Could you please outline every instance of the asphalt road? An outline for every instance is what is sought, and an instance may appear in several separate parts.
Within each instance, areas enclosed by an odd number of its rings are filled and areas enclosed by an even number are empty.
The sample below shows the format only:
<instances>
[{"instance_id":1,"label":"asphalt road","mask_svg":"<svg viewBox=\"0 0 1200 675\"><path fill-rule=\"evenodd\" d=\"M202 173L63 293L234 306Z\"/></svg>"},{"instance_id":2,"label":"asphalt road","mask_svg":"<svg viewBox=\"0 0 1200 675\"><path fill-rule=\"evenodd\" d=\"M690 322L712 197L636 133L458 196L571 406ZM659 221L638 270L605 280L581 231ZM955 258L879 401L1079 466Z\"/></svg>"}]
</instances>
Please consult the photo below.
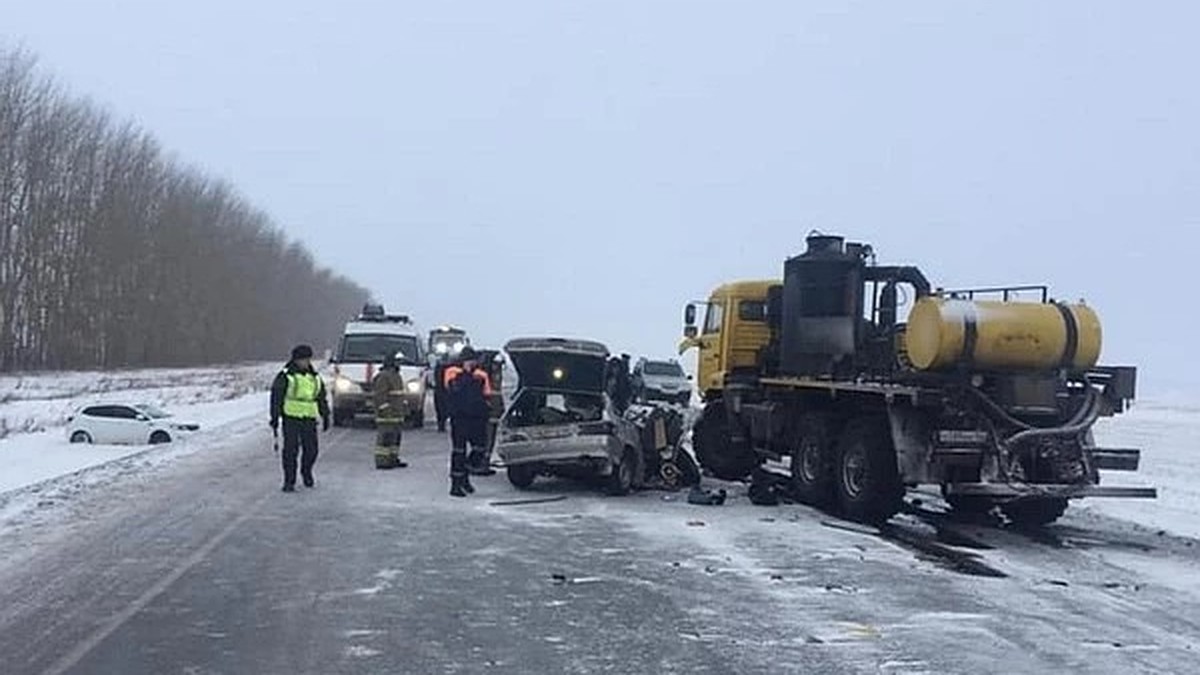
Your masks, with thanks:
<instances>
[{"instance_id":1,"label":"asphalt road","mask_svg":"<svg viewBox=\"0 0 1200 675\"><path fill-rule=\"evenodd\" d=\"M408 433L404 443L409 469L384 472L372 469L370 429L340 429L324 436L315 489L285 495L264 433L237 434L225 445L86 492L55 516L0 537L0 673L36 673L764 673L1193 672L1200 636L1200 557L1193 544L1095 517L1077 517L1042 539L986 528L968 528L982 558L1008 576L991 579L953 571L940 559L891 540L849 529L806 507L753 508L738 491L726 507L689 507L680 495L651 491L614 499L567 481L540 481L533 496L566 496L565 501L496 507L491 502L531 496L511 488L502 474L476 480L479 494L461 501L448 497L446 439L431 431Z\"/></svg>"}]
</instances>

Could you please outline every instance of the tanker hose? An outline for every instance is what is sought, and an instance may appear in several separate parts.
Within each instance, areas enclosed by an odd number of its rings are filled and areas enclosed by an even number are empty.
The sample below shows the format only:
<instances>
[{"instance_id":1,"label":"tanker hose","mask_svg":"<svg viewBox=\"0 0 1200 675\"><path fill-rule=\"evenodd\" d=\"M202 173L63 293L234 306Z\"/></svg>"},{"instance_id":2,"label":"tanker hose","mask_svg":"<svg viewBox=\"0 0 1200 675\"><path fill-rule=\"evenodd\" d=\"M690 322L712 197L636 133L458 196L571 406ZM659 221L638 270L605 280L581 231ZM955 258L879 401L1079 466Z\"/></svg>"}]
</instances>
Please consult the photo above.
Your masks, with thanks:
<instances>
[{"instance_id":1,"label":"tanker hose","mask_svg":"<svg viewBox=\"0 0 1200 675\"><path fill-rule=\"evenodd\" d=\"M1064 426L1052 428L1041 428L1027 429L1011 436L1004 442L1011 447L1030 439L1048 437L1062 437L1082 434L1092 427L1099 417L1100 411L1100 402L1099 397L1095 389L1089 387L1086 401L1077 414Z\"/></svg>"},{"instance_id":2,"label":"tanker hose","mask_svg":"<svg viewBox=\"0 0 1200 675\"><path fill-rule=\"evenodd\" d=\"M1023 431L1044 429L1051 430L1063 427L1042 428L1032 425L1015 418L978 388L968 387L992 414L1007 424ZM1084 383L1088 388L1088 394L1084 402L1068 422L1064 426L1068 427L1077 425L1082 422L1085 415L1094 403L1096 391L1085 379Z\"/></svg>"},{"instance_id":3,"label":"tanker hose","mask_svg":"<svg viewBox=\"0 0 1200 675\"><path fill-rule=\"evenodd\" d=\"M983 392L977 388L968 386L968 390L975 394L976 396L992 414L1000 419L1007 424L1022 430L1028 430L1036 428L1019 420L1012 416Z\"/></svg>"}]
</instances>

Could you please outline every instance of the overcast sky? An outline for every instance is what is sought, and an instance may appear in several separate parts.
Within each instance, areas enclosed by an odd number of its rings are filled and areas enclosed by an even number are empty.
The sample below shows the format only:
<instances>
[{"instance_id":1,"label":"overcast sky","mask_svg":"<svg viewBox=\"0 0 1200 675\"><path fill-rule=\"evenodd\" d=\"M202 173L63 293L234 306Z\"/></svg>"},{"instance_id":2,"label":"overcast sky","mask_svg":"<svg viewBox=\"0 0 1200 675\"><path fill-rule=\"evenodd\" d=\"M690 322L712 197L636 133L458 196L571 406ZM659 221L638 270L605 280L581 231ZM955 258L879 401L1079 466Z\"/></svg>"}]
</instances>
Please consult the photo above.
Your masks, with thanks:
<instances>
[{"instance_id":1,"label":"overcast sky","mask_svg":"<svg viewBox=\"0 0 1200 675\"><path fill-rule=\"evenodd\" d=\"M1197 292L1190 274L1200 237L1200 39L1200 3L1117 1L768 2L499 0L429 2L273 0L129 1L0 0L0 41L28 47L63 84L141 122L179 155L234 183L328 264L373 290L392 310L409 310L424 323L456 322L475 330L478 343L497 344L513 334L549 331L594 337L634 353L672 354L683 304L727 279L777 276L812 227L873 242L882 262L918 263L939 286L1049 281L1063 299L1084 297L1100 311L1106 330L1105 361L1140 364L1147 388L1199 387Z\"/></svg>"}]
</instances>

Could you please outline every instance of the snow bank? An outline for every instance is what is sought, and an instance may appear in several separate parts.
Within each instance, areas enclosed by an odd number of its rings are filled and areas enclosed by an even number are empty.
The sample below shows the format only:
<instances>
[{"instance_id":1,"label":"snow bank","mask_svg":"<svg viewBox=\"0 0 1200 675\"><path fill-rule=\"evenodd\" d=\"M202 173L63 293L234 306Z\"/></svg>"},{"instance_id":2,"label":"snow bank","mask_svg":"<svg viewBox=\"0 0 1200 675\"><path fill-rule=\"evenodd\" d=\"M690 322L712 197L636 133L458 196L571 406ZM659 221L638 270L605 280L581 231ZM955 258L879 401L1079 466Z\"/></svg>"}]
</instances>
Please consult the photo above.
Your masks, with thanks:
<instances>
[{"instance_id":1,"label":"snow bank","mask_svg":"<svg viewBox=\"0 0 1200 675\"><path fill-rule=\"evenodd\" d=\"M1111 485L1153 485L1159 488L1159 498L1155 500L1088 499L1079 503L1083 507L1151 527L1191 537L1200 537L1200 406L1199 399L1172 398L1164 400L1140 402L1131 412L1098 422L1096 429L1097 443L1103 447L1137 448L1142 450L1141 466L1137 473L1105 472L1101 482Z\"/></svg>"}]
</instances>

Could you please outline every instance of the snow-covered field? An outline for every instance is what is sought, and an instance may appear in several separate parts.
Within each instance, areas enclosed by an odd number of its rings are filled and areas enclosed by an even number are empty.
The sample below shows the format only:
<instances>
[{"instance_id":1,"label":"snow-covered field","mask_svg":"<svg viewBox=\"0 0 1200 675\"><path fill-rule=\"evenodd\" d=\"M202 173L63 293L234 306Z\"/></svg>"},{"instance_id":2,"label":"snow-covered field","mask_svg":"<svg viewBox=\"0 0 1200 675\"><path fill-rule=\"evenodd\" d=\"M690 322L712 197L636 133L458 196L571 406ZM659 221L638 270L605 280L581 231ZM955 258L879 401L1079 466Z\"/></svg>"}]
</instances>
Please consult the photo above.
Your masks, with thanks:
<instances>
[{"instance_id":1,"label":"snow-covered field","mask_svg":"<svg viewBox=\"0 0 1200 675\"><path fill-rule=\"evenodd\" d=\"M1153 485L1159 488L1159 497L1155 500L1092 499L1081 503L1087 508L1154 528L1192 537L1200 537L1200 396L1192 404L1182 399L1139 402L1130 412L1098 423L1096 430L1097 443L1103 447L1136 448L1143 450L1141 465L1138 473L1106 472L1102 479L1105 485Z\"/></svg>"},{"instance_id":2,"label":"snow-covered field","mask_svg":"<svg viewBox=\"0 0 1200 675\"><path fill-rule=\"evenodd\" d=\"M81 372L0 377L0 496L47 481L148 452L148 447L71 445L63 434L67 416L80 406L101 402L145 402L158 404L182 419L198 422L202 429L193 438L179 442L159 455L200 445L220 436L225 427L251 416L266 418L266 392L279 364L250 364L212 368L145 370L102 373Z\"/></svg>"}]
</instances>

